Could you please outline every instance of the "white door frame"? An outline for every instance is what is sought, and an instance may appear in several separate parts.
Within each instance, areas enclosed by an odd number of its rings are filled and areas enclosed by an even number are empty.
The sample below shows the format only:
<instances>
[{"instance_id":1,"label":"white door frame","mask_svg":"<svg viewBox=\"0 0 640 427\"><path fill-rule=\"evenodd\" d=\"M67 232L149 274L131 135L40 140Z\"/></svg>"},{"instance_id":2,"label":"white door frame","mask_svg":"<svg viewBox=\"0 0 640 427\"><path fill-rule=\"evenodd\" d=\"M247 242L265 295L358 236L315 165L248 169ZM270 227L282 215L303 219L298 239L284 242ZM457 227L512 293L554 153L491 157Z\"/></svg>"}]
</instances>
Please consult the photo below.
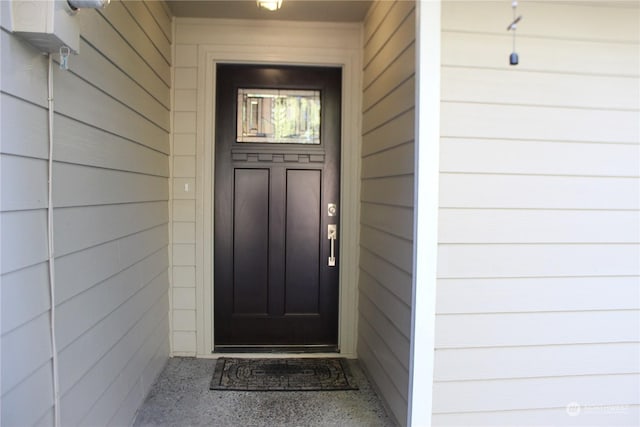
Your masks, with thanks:
<instances>
[{"instance_id":1,"label":"white door frame","mask_svg":"<svg viewBox=\"0 0 640 427\"><path fill-rule=\"evenodd\" d=\"M197 143L197 160L196 189L201 205L196 205L196 339L197 357L218 357L212 353L214 347L213 336L213 223L214 183L215 99L216 63L267 63L328 66L341 66L343 71L342 92L341 198L339 207L341 211L339 319L339 338L340 355L355 359L357 340L357 304L360 178L361 116L361 49L354 47L354 43L345 43L346 47L335 47L323 48L323 24L312 24L314 32L322 35L312 40L314 46L273 46L268 38L260 45L262 29L254 27L241 26L242 35L253 40L253 44L205 44L198 47ZM309 25L279 23L278 32L282 40L299 40L301 36L309 40ZM351 26L359 31L351 31L357 35L357 45L361 46L359 28ZM334 24L326 25L326 31L331 32ZM247 32L257 31L252 38Z\"/></svg>"}]
</instances>

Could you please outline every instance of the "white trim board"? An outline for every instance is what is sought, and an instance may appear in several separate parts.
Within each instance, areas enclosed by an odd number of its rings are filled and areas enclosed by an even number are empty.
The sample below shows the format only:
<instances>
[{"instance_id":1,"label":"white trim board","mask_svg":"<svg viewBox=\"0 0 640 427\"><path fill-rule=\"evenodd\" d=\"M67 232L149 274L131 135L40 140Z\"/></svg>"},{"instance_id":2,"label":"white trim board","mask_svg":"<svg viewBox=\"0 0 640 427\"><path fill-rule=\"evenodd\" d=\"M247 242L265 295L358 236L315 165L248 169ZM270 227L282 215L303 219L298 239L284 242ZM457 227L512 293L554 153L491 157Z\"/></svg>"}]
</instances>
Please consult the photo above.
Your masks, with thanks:
<instances>
[{"instance_id":1,"label":"white trim board","mask_svg":"<svg viewBox=\"0 0 640 427\"><path fill-rule=\"evenodd\" d=\"M416 17L417 66L416 75L417 80L415 133L416 137L415 150L414 233L412 318L408 422L409 426L432 426L433 381L434 375L435 310L438 243L439 173L440 123L440 57L441 5L440 1L418 1Z\"/></svg>"},{"instance_id":2,"label":"white trim board","mask_svg":"<svg viewBox=\"0 0 640 427\"><path fill-rule=\"evenodd\" d=\"M341 36L349 35L349 39L344 41L343 47L325 47L326 36L336 30L336 24L315 25L312 32L316 37L309 38L310 32L299 26L282 24L278 28L277 37L264 38L259 22L224 21L224 44L198 44L197 86L196 189L196 357L211 357L213 348L213 213L215 117L215 75L217 63L268 63L329 66L339 66L343 69L341 171L341 230L340 251L342 255L340 274L339 341L340 354L345 357L355 358L357 339L357 304L360 172L361 122L361 26L350 24L342 26ZM190 28L184 41L180 37L181 20L178 20L176 43L192 44L193 31L220 31L220 27L216 30L216 20L212 20L205 26L201 20L193 21L186 20L182 25L188 27L191 22L197 22L196 28ZM302 35L309 43L305 46L299 46ZM211 41L212 35L203 35L203 40ZM243 43L249 37L255 44ZM288 45L291 40L296 40L296 46Z\"/></svg>"}]
</instances>

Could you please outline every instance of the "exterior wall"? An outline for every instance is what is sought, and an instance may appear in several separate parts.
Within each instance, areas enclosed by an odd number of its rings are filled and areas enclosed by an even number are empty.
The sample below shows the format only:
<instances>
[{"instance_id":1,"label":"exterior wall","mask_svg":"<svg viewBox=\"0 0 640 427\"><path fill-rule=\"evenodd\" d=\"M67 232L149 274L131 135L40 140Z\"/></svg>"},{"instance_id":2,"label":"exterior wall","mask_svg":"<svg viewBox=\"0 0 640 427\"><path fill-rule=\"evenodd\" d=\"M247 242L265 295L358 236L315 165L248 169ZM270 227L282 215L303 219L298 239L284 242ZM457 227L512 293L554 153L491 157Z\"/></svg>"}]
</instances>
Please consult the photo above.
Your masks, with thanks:
<instances>
[{"instance_id":1,"label":"exterior wall","mask_svg":"<svg viewBox=\"0 0 640 427\"><path fill-rule=\"evenodd\" d=\"M409 376L412 282L414 157L415 23L415 1L381 1L373 4L364 22L362 177L358 341L358 356L394 415L401 424L406 424Z\"/></svg>"},{"instance_id":2,"label":"exterior wall","mask_svg":"<svg viewBox=\"0 0 640 427\"><path fill-rule=\"evenodd\" d=\"M172 174L171 226L172 234L172 309L171 313L172 323L172 353L178 355L196 355L196 269L195 265L196 223L196 130L197 98L197 74L198 56L196 44L186 45L176 41L174 71L174 124L171 153L173 165Z\"/></svg>"},{"instance_id":3,"label":"exterior wall","mask_svg":"<svg viewBox=\"0 0 640 427\"><path fill-rule=\"evenodd\" d=\"M630 2L521 2L518 13L523 15L516 42L521 64L510 68L511 37L504 29L513 17L509 2L470 2L446 1L442 11L442 93L439 255L433 424L442 425L637 425L640 421L640 297L639 274L640 209L639 91L640 60L638 4ZM566 406L574 402L582 406L579 415L569 417Z\"/></svg>"},{"instance_id":4,"label":"exterior wall","mask_svg":"<svg viewBox=\"0 0 640 427\"><path fill-rule=\"evenodd\" d=\"M62 71L55 65L53 78L55 102L53 195L56 268L56 326L62 425L130 425L136 410L169 355L168 298L168 198L171 60L171 20L164 4L154 1L122 3L114 0L105 11L82 10L78 15L82 33L80 54L69 57L70 71ZM53 425L52 352L50 341L50 309L47 258L47 58L6 30L7 10L3 9L3 27L0 31L2 75L0 93L2 111L1 136L2 197L1 202L2 249L1 270L2 426Z\"/></svg>"},{"instance_id":5,"label":"exterior wall","mask_svg":"<svg viewBox=\"0 0 640 427\"><path fill-rule=\"evenodd\" d=\"M355 24L180 18L175 21L174 133L173 137L172 214L173 249L172 354L184 356L212 357L213 344L213 219L215 103L215 66L216 62L249 63L262 62L343 66L343 113L342 178L341 210L340 329L341 353L347 357L355 357L355 291L357 279L356 245L357 237L357 185L360 115L360 26Z\"/></svg>"}]
</instances>

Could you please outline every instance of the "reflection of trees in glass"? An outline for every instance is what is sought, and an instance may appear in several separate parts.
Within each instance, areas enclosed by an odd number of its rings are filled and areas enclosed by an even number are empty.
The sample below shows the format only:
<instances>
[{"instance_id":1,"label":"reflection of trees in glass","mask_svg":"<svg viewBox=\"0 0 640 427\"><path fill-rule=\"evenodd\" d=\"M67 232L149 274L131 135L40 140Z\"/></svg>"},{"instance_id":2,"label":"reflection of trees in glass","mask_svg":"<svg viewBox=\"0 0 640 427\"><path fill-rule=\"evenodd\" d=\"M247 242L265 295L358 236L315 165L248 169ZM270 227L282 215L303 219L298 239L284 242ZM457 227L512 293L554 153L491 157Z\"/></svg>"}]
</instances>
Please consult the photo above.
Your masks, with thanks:
<instances>
[{"instance_id":1,"label":"reflection of trees in glass","mask_svg":"<svg viewBox=\"0 0 640 427\"><path fill-rule=\"evenodd\" d=\"M321 113L321 108L320 99L318 95L310 104L309 112L310 122L310 126L309 128L311 132L310 136L314 139L319 139L320 135Z\"/></svg>"},{"instance_id":2,"label":"reflection of trees in glass","mask_svg":"<svg viewBox=\"0 0 640 427\"><path fill-rule=\"evenodd\" d=\"M300 96L278 96L272 99L272 121L275 132L273 136L276 140L305 139L312 143L314 139L318 137L320 121L320 107L318 99Z\"/></svg>"},{"instance_id":3,"label":"reflection of trees in glass","mask_svg":"<svg viewBox=\"0 0 640 427\"><path fill-rule=\"evenodd\" d=\"M244 142L287 143L319 144L321 112L320 99L320 91L310 90L239 89L238 90L238 105L237 142Z\"/></svg>"}]
</instances>

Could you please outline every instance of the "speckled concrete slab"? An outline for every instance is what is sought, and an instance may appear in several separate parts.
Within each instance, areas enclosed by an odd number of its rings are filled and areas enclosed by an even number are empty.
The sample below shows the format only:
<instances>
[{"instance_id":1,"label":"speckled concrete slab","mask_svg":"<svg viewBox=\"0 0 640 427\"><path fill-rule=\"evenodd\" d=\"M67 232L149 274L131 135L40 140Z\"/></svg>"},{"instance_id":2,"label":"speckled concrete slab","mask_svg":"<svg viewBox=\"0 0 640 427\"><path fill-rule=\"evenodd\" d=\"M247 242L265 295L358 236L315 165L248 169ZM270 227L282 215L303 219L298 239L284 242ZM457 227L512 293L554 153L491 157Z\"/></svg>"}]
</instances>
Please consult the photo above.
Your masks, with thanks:
<instances>
[{"instance_id":1,"label":"speckled concrete slab","mask_svg":"<svg viewBox=\"0 0 640 427\"><path fill-rule=\"evenodd\" d=\"M348 360L351 374L359 386L359 390L339 391L281 391L257 392L209 390L209 383L216 364L216 359L172 358L168 364L152 388L148 397L138 412L134 426L256 426L343 426L347 427L364 426L397 426L392 418L387 415L380 401L356 361Z\"/></svg>"}]
</instances>

